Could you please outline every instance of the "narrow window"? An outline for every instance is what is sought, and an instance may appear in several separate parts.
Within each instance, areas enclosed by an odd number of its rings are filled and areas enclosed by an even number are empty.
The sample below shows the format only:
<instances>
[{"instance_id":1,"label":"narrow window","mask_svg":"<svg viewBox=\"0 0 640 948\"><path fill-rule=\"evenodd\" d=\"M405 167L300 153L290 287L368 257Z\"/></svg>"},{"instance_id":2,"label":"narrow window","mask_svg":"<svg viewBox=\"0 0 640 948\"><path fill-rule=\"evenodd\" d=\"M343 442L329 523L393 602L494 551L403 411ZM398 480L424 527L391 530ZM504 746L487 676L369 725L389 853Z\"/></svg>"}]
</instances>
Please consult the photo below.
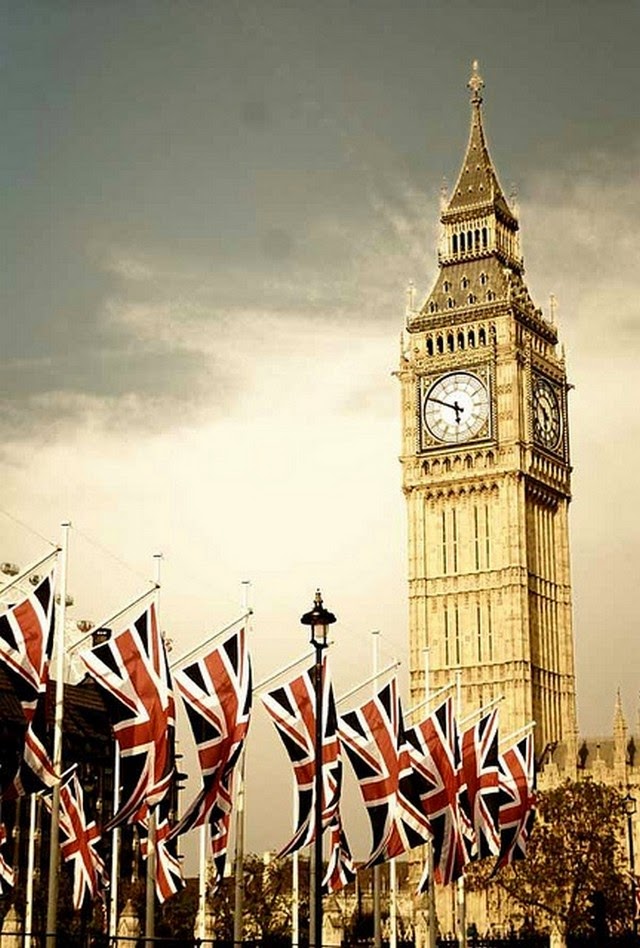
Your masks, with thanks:
<instances>
[{"instance_id":1,"label":"narrow window","mask_svg":"<svg viewBox=\"0 0 640 948\"><path fill-rule=\"evenodd\" d=\"M493 301L495 297L494 291L490 290L488 290L486 295L487 301Z\"/></svg>"},{"instance_id":2,"label":"narrow window","mask_svg":"<svg viewBox=\"0 0 640 948\"><path fill-rule=\"evenodd\" d=\"M477 228L474 233L475 248L478 250L480 249L480 232Z\"/></svg>"},{"instance_id":3,"label":"narrow window","mask_svg":"<svg viewBox=\"0 0 640 948\"><path fill-rule=\"evenodd\" d=\"M453 252L455 254L457 254L458 250L458 241L457 234L453 234L452 240Z\"/></svg>"},{"instance_id":4,"label":"narrow window","mask_svg":"<svg viewBox=\"0 0 640 948\"><path fill-rule=\"evenodd\" d=\"M447 300L447 305L450 309L454 307L454 301L450 296Z\"/></svg>"},{"instance_id":5,"label":"narrow window","mask_svg":"<svg viewBox=\"0 0 640 948\"><path fill-rule=\"evenodd\" d=\"M463 253L465 250L465 235L463 231L460 235L460 251Z\"/></svg>"},{"instance_id":6,"label":"narrow window","mask_svg":"<svg viewBox=\"0 0 640 948\"><path fill-rule=\"evenodd\" d=\"M450 289L450 285L449 281L445 280L443 283L443 289L445 293L448 293Z\"/></svg>"},{"instance_id":7,"label":"narrow window","mask_svg":"<svg viewBox=\"0 0 640 948\"><path fill-rule=\"evenodd\" d=\"M446 574L448 570L447 561L447 541L446 518L446 512L442 511L441 517L442 535L442 569L444 574Z\"/></svg>"},{"instance_id":8,"label":"narrow window","mask_svg":"<svg viewBox=\"0 0 640 948\"><path fill-rule=\"evenodd\" d=\"M447 347L449 352L453 352L454 350L454 338L452 333L448 333L447 338Z\"/></svg>"},{"instance_id":9,"label":"narrow window","mask_svg":"<svg viewBox=\"0 0 640 948\"><path fill-rule=\"evenodd\" d=\"M476 608L477 641L477 658L478 662L482 662L482 612L479 603Z\"/></svg>"},{"instance_id":10,"label":"narrow window","mask_svg":"<svg viewBox=\"0 0 640 948\"><path fill-rule=\"evenodd\" d=\"M461 648L460 635L459 612L458 602L456 602L454 607L455 611L455 655L456 665L461 665Z\"/></svg>"},{"instance_id":11,"label":"narrow window","mask_svg":"<svg viewBox=\"0 0 640 948\"><path fill-rule=\"evenodd\" d=\"M459 349L464 349L465 345L465 341L464 334L461 330L458 334L457 344Z\"/></svg>"},{"instance_id":12,"label":"narrow window","mask_svg":"<svg viewBox=\"0 0 640 948\"><path fill-rule=\"evenodd\" d=\"M429 307L430 312L433 313L435 312L437 308L437 303L436 305L435 301L431 301Z\"/></svg>"},{"instance_id":13,"label":"narrow window","mask_svg":"<svg viewBox=\"0 0 640 948\"><path fill-rule=\"evenodd\" d=\"M484 328L480 328L479 333L479 345L483 346L486 345L486 333Z\"/></svg>"},{"instance_id":14,"label":"narrow window","mask_svg":"<svg viewBox=\"0 0 640 948\"><path fill-rule=\"evenodd\" d=\"M486 285L487 281L487 276L484 272L480 274L480 282L482 286Z\"/></svg>"},{"instance_id":15,"label":"narrow window","mask_svg":"<svg viewBox=\"0 0 640 948\"><path fill-rule=\"evenodd\" d=\"M442 354L444 350L443 344L443 340L442 336L438 336L437 339L437 349L438 353Z\"/></svg>"},{"instance_id":16,"label":"narrow window","mask_svg":"<svg viewBox=\"0 0 640 948\"><path fill-rule=\"evenodd\" d=\"M473 248L473 233L470 229L467 233L467 248L470 252Z\"/></svg>"},{"instance_id":17,"label":"narrow window","mask_svg":"<svg viewBox=\"0 0 640 948\"><path fill-rule=\"evenodd\" d=\"M450 666L450 641L449 626L448 605L445 605L444 616L444 629L445 663L444 661L445 666Z\"/></svg>"},{"instance_id":18,"label":"narrow window","mask_svg":"<svg viewBox=\"0 0 640 948\"><path fill-rule=\"evenodd\" d=\"M488 237L487 228L483 226L482 231L482 245L484 249L486 249L488 244Z\"/></svg>"},{"instance_id":19,"label":"narrow window","mask_svg":"<svg viewBox=\"0 0 640 948\"><path fill-rule=\"evenodd\" d=\"M427 341L427 352L429 356L433 356L433 341L431 337L429 337Z\"/></svg>"},{"instance_id":20,"label":"narrow window","mask_svg":"<svg viewBox=\"0 0 640 948\"><path fill-rule=\"evenodd\" d=\"M456 510L452 509L452 537L453 559L453 572L457 574L458 568L458 537L457 514Z\"/></svg>"},{"instance_id":21,"label":"narrow window","mask_svg":"<svg viewBox=\"0 0 640 948\"><path fill-rule=\"evenodd\" d=\"M491 569L491 547L490 524L490 517L489 506L487 503L485 506L485 549L486 567Z\"/></svg>"},{"instance_id":22,"label":"narrow window","mask_svg":"<svg viewBox=\"0 0 640 948\"><path fill-rule=\"evenodd\" d=\"M487 608L487 636L488 658L491 662L493 659L493 641L492 618L492 606L490 601Z\"/></svg>"},{"instance_id":23,"label":"narrow window","mask_svg":"<svg viewBox=\"0 0 640 948\"><path fill-rule=\"evenodd\" d=\"M468 298L468 302L469 304L473 304L476 302L476 298L474 294L469 294Z\"/></svg>"},{"instance_id":24,"label":"narrow window","mask_svg":"<svg viewBox=\"0 0 640 948\"><path fill-rule=\"evenodd\" d=\"M474 348L475 346L475 334L473 330L469 330L468 340L468 344L470 348Z\"/></svg>"},{"instance_id":25,"label":"narrow window","mask_svg":"<svg viewBox=\"0 0 640 948\"><path fill-rule=\"evenodd\" d=\"M480 570L480 542L479 519L479 514L477 504L474 508L474 553L475 569Z\"/></svg>"},{"instance_id":26,"label":"narrow window","mask_svg":"<svg viewBox=\"0 0 640 948\"><path fill-rule=\"evenodd\" d=\"M469 279L465 276L463 276L461 280L461 288L464 289L468 288L469 284Z\"/></svg>"}]
</instances>

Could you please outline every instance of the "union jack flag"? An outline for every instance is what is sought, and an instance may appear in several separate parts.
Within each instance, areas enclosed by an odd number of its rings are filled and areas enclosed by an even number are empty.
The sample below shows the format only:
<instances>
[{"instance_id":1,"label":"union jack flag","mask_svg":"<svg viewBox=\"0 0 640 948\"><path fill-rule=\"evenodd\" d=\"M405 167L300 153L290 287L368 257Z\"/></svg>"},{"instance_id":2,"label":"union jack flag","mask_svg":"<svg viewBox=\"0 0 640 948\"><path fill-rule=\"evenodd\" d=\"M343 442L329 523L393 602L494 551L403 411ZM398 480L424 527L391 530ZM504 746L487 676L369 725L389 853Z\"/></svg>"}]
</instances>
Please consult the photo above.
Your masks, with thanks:
<instances>
[{"instance_id":1,"label":"union jack flag","mask_svg":"<svg viewBox=\"0 0 640 948\"><path fill-rule=\"evenodd\" d=\"M52 654L55 619L54 590L55 565L49 573L39 581L32 591L17 604L5 606L0 618L0 661L7 672L22 708L27 725L22 759L11 783L4 791L6 798L39 791L56 783L57 779L46 745L47 720L46 711L46 697L49 663Z\"/></svg>"},{"instance_id":2,"label":"union jack flag","mask_svg":"<svg viewBox=\"0 0 640 948\"><path fill-rule=\"evenodd\" d=\"M419 793L423 810L429 820L433 836L434 860L434 879L441 884L448 884L461 876L468 857L464 839L465 820L460 806L461 772L461 758L457 724L454 713L452 700L448 698L431 714L419 724L406 730L407 738L410 748L411 762L419 784ZM419 891L425 891L427 883L426 869L419 886Z\"/></svg>"},{"instance_id":3,"label":"union jack flag","mask_svg":"<svg viewBox=\"0 0 640 948\"><path fill-rule=\"evenodd\" d=\"M80 910L86 899L94 900L103 895L107 879L107 875L104 861L97 849L101 836L94 820L87 821L84 810L83 789L75 771L60 788L59 826L62 834L61 855L64 861L71 862L73 870L73 905L76 910ZM43 796L44 803L50 813L52 809L51 794Z\"/></svg>"},{"instance_id":4,"label":"union jack flag","mask_svg":"<svg viewBox=\"0 0 640 948\"><path fill-rule=\"evenodd\" d=\"M293 766L297 790L295 830L292 838L280 852L280 856L287 855L312 843L315 838L316 759L315 754L316 710L315 684L316 666L314 665L290 682L262 695L264 707L272 719ZM330 829L331 853L322 886L325 893L336 891L356 876L349 847L342 825L339 806L342 786L342 764L337 729L337 719L334 695L327 663L324 659L321 666L322 684L321 712L322 732L322 831Z\"/></svg>"},{"instance_id":5,"label":"union jack flag","mask_svg":"<svg viewBox=\"0 0 640 948\"><path fill-rule=\"evenodd\" d=\"M504 866L525 858L528 839L535 819L535 760L532 734L528 733L499 757L500 772L499 776L500 796L499 822L501 843L499 855L494 871Z\"/></svg>"},{"instance_id":6,"label":"union jack flag","mask_svg":"<svg viewBox=\"0 0 640 948\"><path fill-rule=\"evenodd\" d=\"M171 835L171 827L169 819L169 800L166 796L158 806L155 830L155 888L159 903L162 903L182 889L186 884L182 873L181 860L176 851L176 844ZM145 806L143 814L139 815L138 824L140 828L141 846L141 852L144 860L148 857L148 810Z\"/></svg>"},{"instance_id":7,"label":"union jack flag","mask_svg":"<svg viewBox=\"0 0 640 948\"><path fill-rule=\"evenodd\" d=\"M250 721L252 698L252 674L245 630L241 629L228 637L224 642L198 661L176 672L175 680L184 702L196 743L203 784L199 793L178 823L170 832L170 839L206 822L211 825L211 845L217 881L223 877L228 841L230 820L233 803L233 781L235 768L243 749Z\"/></svg>"},{"instance_id":8,"label":"union jack flag","mask_svg":"<svg viewBox=\"0 0 640 948\"><path fill-rule=\"evenodd\" d=\"M497 855L500 850L499 811L498 718L498 709L494 709L481 717L477 723L463 732L461 741L462 775L464 786L462 800L472 831L472 857L479 859Z\"/></svg>"},{"instance_id":9,"label":"union jack flag","mask_svg":"<svg viewBox=\"0 0 640 948\"><path fill-rule=\"evenodd\" d=\"M7 886L14 887L14 870L7 862L4 855L1 850L3 849L7 839L7 833L4 823L0 823L0 895L4 894Z\"/></svg>"},{"instance_id":10,"label":"union jack flag","mask_svg":"<svg viewBox=\"0 0 640 948\"><path fill-rule=\"evenodd\" d=\"M354 769L369 817L373 836L372 849L366 865L371 866L386 861L428 841L431 834L428 820L422 808L405 734L396 679L392 678L377 694L358 709L348 712L340 717L339 736Z\"/></svg>"},{"instance_id":11,"label":"union jack flag","mask_svg":"<svg viewBox=\"0 0 640 948\"><path fill-rule=\"evenodd\" d=\"M153 807L162 800L168 791L174 768L174 743L175 711L171 679L164 643L158 626L155 605L153 601L131 626L88 652L81 653L81 657L103 694L109 713L121 760L122 790L123 803L106 827L107 831L126 822L135 822L137 812L144 806Z\"/></svg>"}]
</instances>

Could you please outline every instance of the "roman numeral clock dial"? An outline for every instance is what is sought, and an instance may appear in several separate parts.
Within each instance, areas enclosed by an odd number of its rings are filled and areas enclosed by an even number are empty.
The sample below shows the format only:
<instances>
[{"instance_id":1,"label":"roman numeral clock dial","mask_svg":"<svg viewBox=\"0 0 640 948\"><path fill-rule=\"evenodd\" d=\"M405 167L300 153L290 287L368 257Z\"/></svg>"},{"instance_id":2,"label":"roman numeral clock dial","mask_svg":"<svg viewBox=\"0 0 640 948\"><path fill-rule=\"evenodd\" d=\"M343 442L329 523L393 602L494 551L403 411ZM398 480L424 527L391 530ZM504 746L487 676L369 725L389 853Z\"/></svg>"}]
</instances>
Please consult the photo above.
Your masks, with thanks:
<instances>
[{"instance_id":1,"label":"roman numeral clock dial","mask_svg":"<svg viewBox=\"0 0 640 948\"><path fill-rule=\"evenodd\" d=\"M423 380L422 405L423 448L438 444L456 444L487 437L489 433L490 411L489 393L486 382L477 374L464 371L447 373L433 381Z\"/></svg>"}]
</instances>

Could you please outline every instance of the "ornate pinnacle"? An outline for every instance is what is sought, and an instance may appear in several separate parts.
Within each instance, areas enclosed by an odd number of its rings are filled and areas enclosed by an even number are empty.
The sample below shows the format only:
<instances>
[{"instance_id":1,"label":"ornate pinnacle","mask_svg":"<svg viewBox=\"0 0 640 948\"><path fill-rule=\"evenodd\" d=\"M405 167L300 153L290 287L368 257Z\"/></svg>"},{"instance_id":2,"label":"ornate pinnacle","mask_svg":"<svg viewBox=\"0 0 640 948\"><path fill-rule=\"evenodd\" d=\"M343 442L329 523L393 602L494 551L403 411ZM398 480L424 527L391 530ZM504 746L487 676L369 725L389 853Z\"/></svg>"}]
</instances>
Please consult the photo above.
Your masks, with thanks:
<instances>
[{"instance_id":1,"label":"ornate pinnacle","mask_svg":"<svg viewBox=\"0 0 640 948\"><path fill-rule=\"evenodd\" d=\"M479 105L483 102L482 94L482 90L484 87L484 82L478 71L478 61L474 59L472 67L472 73L467 85L467 86L471 92L471 102L475 105Z\"/></svg>"}]
</instances>

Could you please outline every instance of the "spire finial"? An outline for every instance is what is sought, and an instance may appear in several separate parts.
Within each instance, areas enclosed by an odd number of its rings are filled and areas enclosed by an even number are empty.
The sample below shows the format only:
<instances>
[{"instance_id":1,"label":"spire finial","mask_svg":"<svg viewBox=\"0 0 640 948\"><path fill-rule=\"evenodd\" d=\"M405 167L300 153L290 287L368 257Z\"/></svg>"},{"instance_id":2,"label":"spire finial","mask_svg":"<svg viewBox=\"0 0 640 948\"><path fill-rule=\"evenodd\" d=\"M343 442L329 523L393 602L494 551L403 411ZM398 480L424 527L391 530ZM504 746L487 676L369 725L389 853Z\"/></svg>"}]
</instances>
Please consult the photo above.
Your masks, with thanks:
<instances>
[{"instance_id":1,"label":"spire finial","mask_svg":"<svg viewBox=\"0 0 640 948\"><path fill-rule=\"evenodd\" d=\"M484 87L484 82L478 71L478 61L474 59L472 66L472 73L467 85L467 86L471 92L471 103L474 105L479 105L483 102L482 94L482 90Z\"/></svg>"}]
</instances>

